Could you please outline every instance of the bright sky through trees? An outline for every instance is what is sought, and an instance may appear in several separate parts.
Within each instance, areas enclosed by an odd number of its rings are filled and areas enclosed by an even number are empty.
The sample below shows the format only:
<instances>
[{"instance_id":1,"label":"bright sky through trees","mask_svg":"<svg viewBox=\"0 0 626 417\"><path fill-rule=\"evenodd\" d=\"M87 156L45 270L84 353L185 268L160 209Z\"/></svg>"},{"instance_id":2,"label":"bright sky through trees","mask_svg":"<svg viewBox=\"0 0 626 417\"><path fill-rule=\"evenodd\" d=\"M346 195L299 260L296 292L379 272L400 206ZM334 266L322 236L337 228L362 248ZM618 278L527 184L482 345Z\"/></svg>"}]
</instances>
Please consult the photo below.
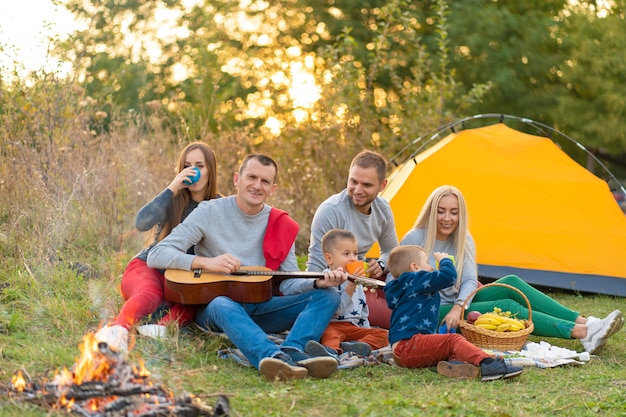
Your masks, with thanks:
<instances>
[{"instance_id":1,"label":"bright sky through trees","mask_svg":"<svg viewBox=\"0 0 626 417\"><path fill-rule=\"evenodd\" d=\"M49 56L47 52L50 47L49 38L54 37L62 38L79 28L71 14L59 3L64 0L0 0L2 11L0 15L0 69L7 70L10 74L14 68L21 74L23 69L27 71L45 70L60 73L67 73L71 71L70 64L63 64L68 67L60 67L57 60ZM311 73L313 63L311 57L301 57L299 53L293 59L283 81L289 86L289 95L294 102L296 109L294 116L299 122L307 117L306 109L319 99L319 89ZM172 19L176 16L164 12L156 15L161 25L154 29L157 37L177 35L186 36L169 28L174 24ZM274 134L279 134L281 127L279 122L272 117L268 117L266 125ZM257 22L240 20L236 23L252 32L260 30ZM189 76L183 68L179 68L174 74L183 77ZM190 7L199 0L183 0L183 6ZM160 56L159 48L156 46L148 51L155 51L156 56ZM134 36L129 36L129 48L136 40ZM149 44L151 40L145 39L144 45Z\"/></svg>"},{"instance_id":2,"label":"bright sky through trees","mask_svg":"<svg viewBox=\"0 0 626 417\"><path fill-rule=\"evenodd\" d=\"M0 0L1 7L0 20L0 65L10 69L14 67L14 62L28 70L36 70L43 67L55 70L57 63L47 57L47 51L49 44L47 39L52 36L64 36L77 28L72 15L61 6L54 5L53 0Z\"/></svg>"}]
</instances>

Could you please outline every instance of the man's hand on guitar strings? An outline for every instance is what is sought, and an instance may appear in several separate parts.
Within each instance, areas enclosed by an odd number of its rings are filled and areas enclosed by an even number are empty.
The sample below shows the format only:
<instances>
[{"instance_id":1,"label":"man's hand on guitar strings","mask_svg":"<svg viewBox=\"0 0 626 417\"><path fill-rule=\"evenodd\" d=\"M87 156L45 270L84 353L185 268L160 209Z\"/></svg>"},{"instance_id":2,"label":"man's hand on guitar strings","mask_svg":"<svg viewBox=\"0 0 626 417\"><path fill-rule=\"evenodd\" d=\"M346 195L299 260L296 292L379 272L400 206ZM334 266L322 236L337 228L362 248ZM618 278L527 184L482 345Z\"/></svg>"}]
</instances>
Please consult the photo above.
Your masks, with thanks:
<instances>
[{"instance_id":1,"label":"man's hand on guitar strings","mask_svg":"<svg viewBox=\"0 0 626 417\"><path fill-rule=\"evenodd\" d=\"M230 254L224 254L211 258L196 256L192 264L192 269L201 269L204 271L226 273L233 273L240 269L241 263L238 258Z\"/></svg>"},{"instance_id":2,"label":"man's hand on guitar strings","mask_svg":"<svg viewBox=\"0 0 626 417\"><path fill-rule=\"evenodd\" d=\"M324 273L324 278L317 280L317 288L325 288L336 287L340 285L347 280L347 274L340 268L336 269L338 270L326 271Z\"/></svg>"}]
</instances>

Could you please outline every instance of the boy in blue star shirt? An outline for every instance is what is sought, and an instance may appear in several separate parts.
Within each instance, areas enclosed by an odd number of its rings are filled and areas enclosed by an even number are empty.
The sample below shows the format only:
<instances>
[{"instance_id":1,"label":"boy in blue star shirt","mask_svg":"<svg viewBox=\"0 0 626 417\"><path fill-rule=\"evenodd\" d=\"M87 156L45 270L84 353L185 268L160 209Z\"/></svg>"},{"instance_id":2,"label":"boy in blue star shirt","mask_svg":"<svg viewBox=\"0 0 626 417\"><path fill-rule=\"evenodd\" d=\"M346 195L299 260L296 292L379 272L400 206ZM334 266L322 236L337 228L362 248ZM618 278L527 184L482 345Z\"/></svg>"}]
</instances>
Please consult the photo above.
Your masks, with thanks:
<instances>
[{"instance_id":1,"label":"boy in blue star shirt","mask_svg":"<svg viewBox=\"0 0 626 417\"><path fill-rule=\"evenodd\" d=\"M384 287L388 306L392 309L389 336L396 364L402 367L411 368L437 367L437 372L447 377L460 378L477 378L480 372L482 381L488 381L515 377L523 372L523 367L507 365L502 359L495 359L465 339L462 335L454 333L437 334L437 327L440 301L439 290L453 285L457 277L455 268L447 253L436 252L432 254L439 263L439 271L435 269L427 263L428 256L420 246L415 245L397 246L391 251L388 261L389 271L395 278Z\"/></svg>"}]
</instances>

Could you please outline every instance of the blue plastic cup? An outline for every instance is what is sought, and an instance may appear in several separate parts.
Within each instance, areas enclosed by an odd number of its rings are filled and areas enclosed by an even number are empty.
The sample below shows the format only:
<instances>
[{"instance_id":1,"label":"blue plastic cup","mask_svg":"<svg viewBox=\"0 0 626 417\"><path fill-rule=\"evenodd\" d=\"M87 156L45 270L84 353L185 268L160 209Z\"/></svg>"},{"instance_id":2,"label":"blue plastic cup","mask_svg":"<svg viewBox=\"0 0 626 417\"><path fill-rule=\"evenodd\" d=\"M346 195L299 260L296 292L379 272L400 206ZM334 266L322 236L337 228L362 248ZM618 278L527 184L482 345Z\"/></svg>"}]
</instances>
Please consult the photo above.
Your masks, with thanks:
<instances>
[{"instance_id":1,"label":"blue plastic cup","mask_svg":"<svg viewBox=\"0 0 626 417\"><path fill-rule=\"evenodd\" d=\"M187 185L191 185L195 183L199 180L201 176L201 172L199 168L197 167L193 167L195 171L196 172L194 176L190 177L187 179L182 182Z\"/></svg>"}]
</instances>

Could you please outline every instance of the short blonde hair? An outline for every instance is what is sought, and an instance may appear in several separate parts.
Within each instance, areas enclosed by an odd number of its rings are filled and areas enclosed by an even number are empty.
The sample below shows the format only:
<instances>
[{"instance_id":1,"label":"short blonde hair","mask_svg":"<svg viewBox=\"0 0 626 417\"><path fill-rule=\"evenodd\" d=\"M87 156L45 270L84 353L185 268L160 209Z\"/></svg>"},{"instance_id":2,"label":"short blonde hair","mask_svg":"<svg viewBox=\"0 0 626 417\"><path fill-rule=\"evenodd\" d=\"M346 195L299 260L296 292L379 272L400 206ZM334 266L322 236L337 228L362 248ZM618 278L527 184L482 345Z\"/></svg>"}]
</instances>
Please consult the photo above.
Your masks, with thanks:
<instances>
[{"instance_id":1,"label":"short blonde hair","mask_svg":"<svg viewBox=\"0 0 626 417\"><path fill-rule=\"evenodd\" d=\"M410 267L411 263L420 263L421 257L426 257L427 259L426 253L422 247L417 245L402 245L394 248L390 253L388 260L388 265L389 271L393 276L394 278L398 278L402 273L411 271Z\"/></svg>"},{"instance_id":2,"label":"short blonde hair","mask_svg":"<svg viewBox=\"0 0 626 417\"><path fill-rule=\"evenodd\" d=\"M325 253L329 253L333 251L337 246L340 241L344 240L348 240L352 242L356 242L357 240L356 236L352 232L342 229L332 229L325 233L321 240L322 252Z\"/></svg>"}]
</instances>

